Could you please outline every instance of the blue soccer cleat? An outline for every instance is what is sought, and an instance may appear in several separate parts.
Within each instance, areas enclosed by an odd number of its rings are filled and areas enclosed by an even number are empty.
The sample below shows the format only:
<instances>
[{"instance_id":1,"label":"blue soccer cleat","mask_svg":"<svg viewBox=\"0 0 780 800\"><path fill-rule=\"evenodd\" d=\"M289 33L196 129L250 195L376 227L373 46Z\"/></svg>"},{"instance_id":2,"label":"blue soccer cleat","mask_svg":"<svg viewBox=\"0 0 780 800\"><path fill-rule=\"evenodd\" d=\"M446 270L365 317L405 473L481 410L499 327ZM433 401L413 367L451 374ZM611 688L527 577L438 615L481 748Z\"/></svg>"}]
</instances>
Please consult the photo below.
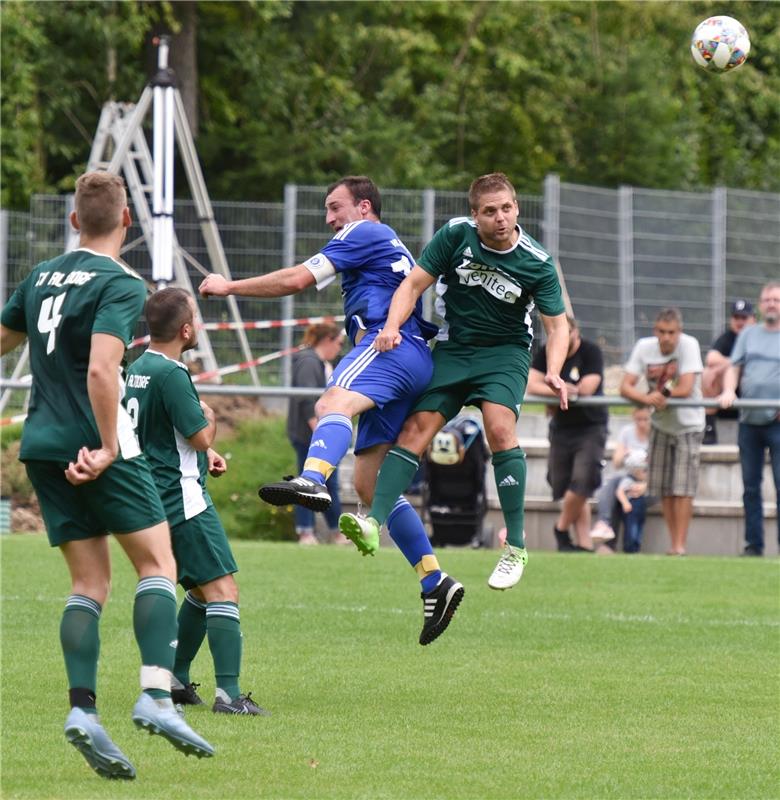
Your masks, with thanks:
<instances>
[{"instance_id":1,"label":"blue soccer cleat","mask_svg":"<svg viewBox=\"0 0 780 800\"><path fill-rule=\"evenodd\" d=\"M66 720L64 730L66 738L84 757L92 769L100 776L110 779L135 779L136 772L132 764L113 742L101 724L96 714L87 714L81 708L73 707Z\"/></svg>"},{"instance_id":2,"label":"blue soccer cleat","mask_svg":"<svg viewBox=\"0 0 780 800\"><path fill-rule=\"evenodd\" d=\"M171 698L156 699L143 691L133 709L132 718L137 727L145 729L152 735L158 734L165 738L186 755L192 754L199 758L213 756L215 750L210 744L191 729L180 714L176 710Z\"/></svg>"}]
</instances>

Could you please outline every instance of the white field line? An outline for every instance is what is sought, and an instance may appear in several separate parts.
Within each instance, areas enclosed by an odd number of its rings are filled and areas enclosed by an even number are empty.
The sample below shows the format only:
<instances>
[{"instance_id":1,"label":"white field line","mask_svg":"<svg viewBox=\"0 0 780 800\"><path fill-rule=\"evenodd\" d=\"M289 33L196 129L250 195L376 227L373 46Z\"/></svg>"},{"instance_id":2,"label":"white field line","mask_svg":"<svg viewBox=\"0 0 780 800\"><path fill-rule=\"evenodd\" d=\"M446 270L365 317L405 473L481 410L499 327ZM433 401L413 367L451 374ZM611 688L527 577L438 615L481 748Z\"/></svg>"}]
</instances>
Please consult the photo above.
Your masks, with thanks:
<instances>
[{"instance_id":1,"label":"white field line","mask_svg":"<svg viewBox=\"0 0 780 800\"><path fill-rule=\"evenodd\" d=\"M480 619L510 619L514 620L531 619L579 623L583 622L640 625L690 625L708 627L755 627L780 628L780 619L712 619L700 620L681 615L663 616L648 614L635 615L608 611L600 614L586 614L563 612L548 612L537 610L496 610L480 612ZM379 614L420 616L420 610L415 602L406 608L400 608L380 605L374 606L363 604L338 604L272 603L252 604L252 611L297 611L313 614L322 611L349 614ZM64 606L64 598L39 595L33 598L36 602ZM2 595L0 602L30 602L31 597L16 595ZM465 610L460 612L459 616L469 612Z\"/></svg>"}]
</instances>

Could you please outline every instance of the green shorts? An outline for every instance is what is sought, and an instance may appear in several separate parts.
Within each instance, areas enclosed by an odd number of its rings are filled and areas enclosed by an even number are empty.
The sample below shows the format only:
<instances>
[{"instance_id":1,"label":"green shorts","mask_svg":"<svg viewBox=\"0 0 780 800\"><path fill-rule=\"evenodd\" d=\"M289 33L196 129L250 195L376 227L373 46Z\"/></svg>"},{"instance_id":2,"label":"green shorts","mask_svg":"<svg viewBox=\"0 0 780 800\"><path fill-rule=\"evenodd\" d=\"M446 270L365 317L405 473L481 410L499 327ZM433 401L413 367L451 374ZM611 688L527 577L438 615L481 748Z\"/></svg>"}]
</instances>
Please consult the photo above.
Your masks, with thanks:
<instances>
[{"instance_id":1,"label":"green shorts","mask_svg":"<svg viewBox=\"0 0 780 800\"><path fill-rule=\"evenodd\" d=\"M530 363L530 352L517 344L485 346L463 345L447 340L438 342L433 351L434 372L431 381L416 403L412 413L419 411L438 411L448 420L458 414L464 405L481 405L482 400L509 407L518 416L524 396Z\"/></svg>"},{"instance_id":2,"label":"green shorts","mask_svg":"<svg viewBox=\"0 0 780 800\"><path fill-rule=\"evenodd\" d=\"M229 574L236 573L238 569L229 544L228 538L213 504L193 518L172 527L171 534L174 555L177 563L178 581L184 589L192 589Z\"/></svg>"},{"instance_id":3,"label":"green shorts","mask_svg":"<svg viewBox=\"0 0 780 800\"><path fill-rule=\"evenodd\" d=\"M112 533L121 534L143 530L165 521L165 513L154 483L148 463L142 455L127 461L116 461L95 480L76 486L69 483L64 474L67 463L48 461L27 461L25 465L28 476L36 492L51 546L56 547L71 541L83 540Z\"/></svg>"}]
</instances>

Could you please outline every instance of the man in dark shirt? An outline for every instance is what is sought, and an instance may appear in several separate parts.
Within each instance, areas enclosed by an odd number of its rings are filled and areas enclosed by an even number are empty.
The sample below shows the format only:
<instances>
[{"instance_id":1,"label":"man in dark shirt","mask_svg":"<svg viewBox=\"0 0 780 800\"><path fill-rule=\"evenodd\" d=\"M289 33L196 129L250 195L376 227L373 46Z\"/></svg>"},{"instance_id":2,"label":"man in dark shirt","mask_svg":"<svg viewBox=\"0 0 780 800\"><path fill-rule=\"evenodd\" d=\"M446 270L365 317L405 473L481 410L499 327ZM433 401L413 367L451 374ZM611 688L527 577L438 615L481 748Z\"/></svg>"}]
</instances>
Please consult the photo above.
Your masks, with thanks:
<instances>
[{"instance_id":1,"label":"man in dark shirt","mask_svg":"<svg viewBox=\"0 0 780 800\"><path fill-rule=\"evenodd\" d=\"M592 552L592 542L590 536L590 509L587 500L600 485L607 431L608 412L606 406L580 406L575 403L565 411L553 406L549 430L550 445L547 478L552 488L554 500L563 500L560 514L554 528L558 550L565 552ZM560 373L568 388L570 398L603 394L603 354L597 345L581 338L576 319L567 316L569 327L569 346L566 359ZM552 392L544 381L547 366L545 349L541 349L532 360L527 389L528 394L551 396ZM569 530L573 524L576 532L576 544L571 541Z\"/></svg>"},{"instance_id":2,"label":"man in dark shirt","mask_svg":"<svg viewBox=\"0 0 780 800\"><path fill-rule=\"evenodd\" d=\"M714 398L719 396L723 389L723 377L730 364L729 358L738 334L747 326L756 323L752 303L741 298L734 301L731 307L731 315L727 329L715 340L706 356L702 380L702 393L704 398ZM718 443L716 420L718 416L722 418L737 418L737 412L733 409L713 409L706 409L706 424L703 444L713 445Z\"/></svg>"}]
</instances>

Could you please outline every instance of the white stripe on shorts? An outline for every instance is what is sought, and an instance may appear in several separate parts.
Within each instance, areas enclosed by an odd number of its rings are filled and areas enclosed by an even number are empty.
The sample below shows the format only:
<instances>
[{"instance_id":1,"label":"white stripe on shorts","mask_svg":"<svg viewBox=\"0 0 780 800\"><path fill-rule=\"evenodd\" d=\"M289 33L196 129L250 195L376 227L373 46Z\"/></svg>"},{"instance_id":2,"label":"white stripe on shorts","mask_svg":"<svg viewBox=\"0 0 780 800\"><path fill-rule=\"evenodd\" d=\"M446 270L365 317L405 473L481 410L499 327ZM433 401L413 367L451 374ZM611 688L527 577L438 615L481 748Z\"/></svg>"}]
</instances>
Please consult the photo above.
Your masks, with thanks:
<instances>
[{"instance_id":1,"label":"white stripe on shorts","mask_svg":"<svg viewBox=\"0 0 780 800\"><path fill-rule=\"evenodd\" d=\"M348 389L355 378L361 374L380 353L379 351L371 347L358 357L339 377L335 384L343 388Z\"/></svg>"}]
</instances>

